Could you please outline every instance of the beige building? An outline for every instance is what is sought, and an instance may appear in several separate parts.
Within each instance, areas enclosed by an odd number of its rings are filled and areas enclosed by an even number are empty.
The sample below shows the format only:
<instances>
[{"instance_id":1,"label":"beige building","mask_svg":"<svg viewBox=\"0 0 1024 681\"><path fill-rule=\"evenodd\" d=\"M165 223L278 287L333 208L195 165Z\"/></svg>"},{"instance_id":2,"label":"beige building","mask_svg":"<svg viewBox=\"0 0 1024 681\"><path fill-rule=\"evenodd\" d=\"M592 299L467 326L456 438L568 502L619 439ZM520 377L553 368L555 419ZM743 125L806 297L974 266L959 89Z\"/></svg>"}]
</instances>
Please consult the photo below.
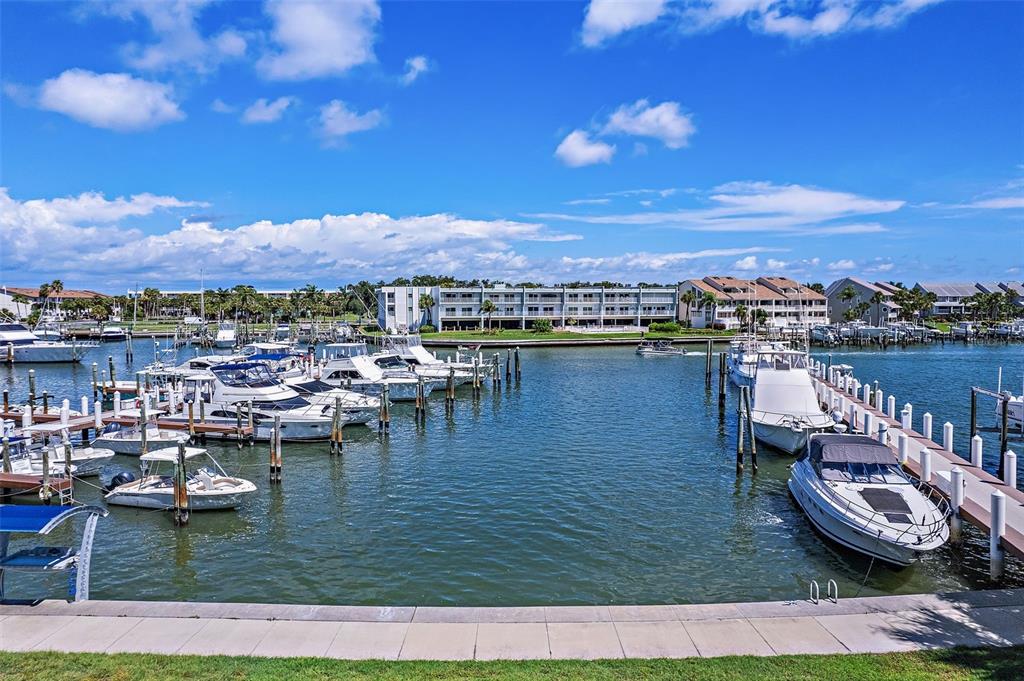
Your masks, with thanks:
<instances>
[{"instance_id":1,"label":"beige building","mask_svg":"<svg viewBox=\"0 0 1024 681\"><path fill-rule=\"evenodd\" d=\"M747 321L752 320L755 309L763 309L767 314L767 326L777 328L805 329L828 322L828 307L826 297L807 286L785 277L772 276L750 279L722 276L709 276L702 279L693 279L682 282L679 286L680 297L688 291L693 292L696 302L689 306L688 318L686 304L681 302L679 306L679 319L684 322L688 320L693 328L717 328L734 329L742 326L737 311L741 306L747 310ZM713 295L715 300L713 304L703 302L707 294Z\"/></svg>"}]
</instances>

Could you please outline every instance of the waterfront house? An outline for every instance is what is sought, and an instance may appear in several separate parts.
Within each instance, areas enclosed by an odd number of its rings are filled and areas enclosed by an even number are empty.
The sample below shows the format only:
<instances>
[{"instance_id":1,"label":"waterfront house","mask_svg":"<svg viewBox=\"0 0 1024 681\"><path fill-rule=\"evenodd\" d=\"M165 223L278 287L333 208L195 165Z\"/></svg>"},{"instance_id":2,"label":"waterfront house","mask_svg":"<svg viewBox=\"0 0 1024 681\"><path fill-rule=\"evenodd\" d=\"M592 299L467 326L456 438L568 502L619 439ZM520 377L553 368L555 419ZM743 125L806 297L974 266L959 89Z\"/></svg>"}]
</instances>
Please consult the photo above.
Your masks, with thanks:
<instances>
[{"instance_id":1,"label":"waterfront house","mask_svg":"<svg viewBox=\"0 0 1024 681\"><path fill-rule=\"evenodd\" d=\"M680 296L691 291L696 302L692 303L687 311L685 303L679 307L679 319L684 322L688 320L693 328L718 328L735 329L743 325L737 310L746 309L747 320L753 319L754 311L760 309L766 311L768 327L805 329L827 322L827 300L825 296L812 289L789 278L776 276L760 277L752 280L725 276L708 276L701 279L693 279L682 282L679 286ZM714 296L714 304L706 303L708 294Z\"/></svg>"},{"instance_id":2,"label":"waterfront house","mask_svg":"<svg viewBox=\"0 0 1024 681\"><path fill-rule=\"evenodd\" d=\"M945 283L923 282L915 284L914 289L935 294L936 298L929 316L940 316L965 315L968 305L964 300L982 291L976 283Z\"/></svg>"},{"instance_id":3,"label":"waterfront house","mask_svg":"<svg viewBox=\"0 0 1024 681\"><path fill-rule=\"evenodd\" d=\"M54 306L56 315L63 316L58 307L64 302L70 300L84 300L109 299L111 296L90 290L63 289L58 293L51 293L46 297L42 297L38 287L24 287L2 286L0 290L0 309L6 310L17 317L24 317L29 314L32 305L42 306L45 302ZM29 303L19 303L14 300L15 296L24 296Z\"/></svg>"},{"instance_id":4,"label":"waterfront house","mask_svg":"<svg viewBox=\"0 0 1024 681\"><path fill-rule=\"evenodd\" d=\"M867 308L865 312L857 318L873 326L884 326L899 319L902 308L894 299L894 295L898 289L894 285L883 282L870 283L857 277L845 277L831 283L826 289L826 296L828 300L829 318L831 322L847 321L846 312L865 303ZM847 298L848 290L852 290L855 295L851 298ZM881 299L878 303L872 302L877 296Z\"/></svg>"}]
</instances>

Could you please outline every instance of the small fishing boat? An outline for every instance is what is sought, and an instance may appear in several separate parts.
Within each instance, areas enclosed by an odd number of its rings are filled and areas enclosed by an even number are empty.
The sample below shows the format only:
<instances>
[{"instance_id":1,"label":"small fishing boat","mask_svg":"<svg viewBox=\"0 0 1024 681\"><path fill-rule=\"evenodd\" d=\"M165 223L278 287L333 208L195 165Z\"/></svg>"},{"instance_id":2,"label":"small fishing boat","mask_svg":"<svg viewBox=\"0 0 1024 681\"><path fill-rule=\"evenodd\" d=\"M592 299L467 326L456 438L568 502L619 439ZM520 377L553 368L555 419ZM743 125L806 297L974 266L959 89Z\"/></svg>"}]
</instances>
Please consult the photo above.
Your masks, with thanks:
<instances>
[{"instance_id":1,"label":"small fishing boat","mask_svg":"<svg viewBox=\"0 0 1024 681\"><path fill-rule=\"evenodd\" d=\"M224 349L233 348L236 343L236 327L234 323L225 321L219 324L213 343L214 347L220 349Z\"/></svg>"},{"instance_id":2,"label":"small fishing boat","mask_svg":"<svg viewBox=\"0 0 1024 681\"><path fill-rule=\"evenodd\" d=\"M637 355L649 357L660 357L685 356L688 354L701 354L699 353L688 353L682 348L678 348L673 346L670 341L664 340L643 340L637 347L635 351Z\"/></svg>"},{"instance_id":3,"label":"small fishing boat","mask_svg":"<svg viewBox=\"0 0 1024 681\"><path fill-rule=\"evenodd\" d=\"M227 475L206 449L186 447L184 453L185 466L199 457L205 456L210 461L208 465L185 471L185 477L189 511L233 509L240 505L245 496L256 491L255 485L250 481ZM143 508L168 510L174 508L174 476L157 474L157 469L169 465L176 470L179 462L179 454L177 446L150 452L140 457L140 461L151 470L136 480L125 480L131 474L121 474L114 479L119 483L107 492L105 499L108 504Z\"/></svg>"},{"instance_id":4,"label":"small fishing boat","mask_svg":"<svg viewBox=\"0 0 1024 681\"><path fill-rule=\"evenodd\" d=\"M101 329L99 336L100 341L107 342L122 341L126 339L127 333L122 326L114 324L106 324Z\"/></svg>"},{"instance_id":5,"label":"small fishing boat","mask_svg":"<svg viewBox=\"0 0 1024 681\"><path fill-rule=\"evenodd\" d=\"M840 434L812 434L800 458L792 465L788 486L793 497L815 527L828 538L844 546L872 557L900 566L908 565L920 556L944 545L949 537L948 506L944 500L933 501L930 488L919 488L903 471L891 449L868 436Z\"/></svg>"},{"instance_id":6,"label":"small fishing boat","mask_svg":"<svg viewBox=\"0 0 1024 681\"><path fill-rule=\"evenodd\" d=\"M104 448L123 455L138 456L143 453L143 448L149 451L168 447L189 438L186 432L175 430L161 429L152 424L148 424L144 430L138 426L122 426L116 423L111 423L106 426L91 443L94 448Z\"/></svg>"},{"instance_id":7,"label":"small fishing boat","mask_svg":"<svg viewBox=\"0 0 1024 681\"><path fill-rule=\"evenodd\" d=\"M798 350L759 352L754 379L751 415L755 437L765 443L785 452L795 454L804 448L810 433L832 431L835 423L831 415L824 413L821 409L807 369L806 355Z\"/></svg>"},{"instance_id":8,"label":"small fishing boat","mask_svg":"<svg viewBox=\"0 0 1024 681\"><path fill-rule=\"evenodd\" d=\"M87 447L74 447L68 442L45 448L48 452L48 459L51 469L64 470L66 455L70 450L70 459L73 469L73 474L78 477L86 477L99 475L101 469L115 456L115 452L109 448ZM29 450L28 454L32 462L38 465L39 470L42 471L43 449L38 448Z\"/></svg>"}]
</instances>

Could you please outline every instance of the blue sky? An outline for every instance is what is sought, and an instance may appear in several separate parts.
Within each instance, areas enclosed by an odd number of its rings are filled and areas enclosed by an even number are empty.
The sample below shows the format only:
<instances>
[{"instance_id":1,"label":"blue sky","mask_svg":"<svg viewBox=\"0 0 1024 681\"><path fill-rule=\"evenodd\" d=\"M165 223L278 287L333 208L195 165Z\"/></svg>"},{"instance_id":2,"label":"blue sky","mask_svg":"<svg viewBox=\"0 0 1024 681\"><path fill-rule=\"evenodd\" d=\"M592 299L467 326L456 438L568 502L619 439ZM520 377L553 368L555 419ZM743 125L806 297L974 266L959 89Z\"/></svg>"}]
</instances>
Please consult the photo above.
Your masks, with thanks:
<instances>
[{"instance_id":1,"label":"blue sky","mask_svg":"<svg viewBox=\"0 0 1024 681\"><path fill-rule=\"evenodd\" d=\"M615 280L672 282L706 274L782 274L826 283L845 274L906 281L1024 278L1024 3L823 0L815 3L768 0L562 3L152 2L2 3L0 127L0 284L31 284L61 276L66 285L116 290L138 283L166 288L193 286L203 269L209 284L325 285L430 272L521 281Z\"/></svg>"}]
</instances>

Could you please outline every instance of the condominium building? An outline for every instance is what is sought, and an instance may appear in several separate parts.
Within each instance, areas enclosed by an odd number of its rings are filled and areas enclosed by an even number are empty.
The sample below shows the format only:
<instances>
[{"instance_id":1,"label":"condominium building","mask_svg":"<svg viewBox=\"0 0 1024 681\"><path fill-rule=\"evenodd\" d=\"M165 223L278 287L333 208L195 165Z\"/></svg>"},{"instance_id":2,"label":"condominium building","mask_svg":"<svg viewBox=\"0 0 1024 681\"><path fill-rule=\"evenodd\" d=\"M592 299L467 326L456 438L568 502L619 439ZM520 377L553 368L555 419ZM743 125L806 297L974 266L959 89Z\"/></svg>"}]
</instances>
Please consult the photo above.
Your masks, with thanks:
<instances>
[{"instance_id":1,"label":"condominium building","mask_svg":"<svg viewBox=\"0 0 1024 681\"><path fill-rule=\"evenodd\" d=\"M529 328L535 319L548 319L555 327L574 326L645 326L658 321L670 322L676 319L677 287L603 287L581 288L557 287L518 287L496 284L476 287L385 286L377 290L379 324L386 329L413 330L428 322L440 330L476 328L488 323L488 314L481 309L485 301L490 301L495 308L489 315L491 325L496 328ZM420 304L422 295L429 295L433 302L432 306L423 309Z\"/></svg>"},{"instance_id":2,"label":"condominium building","mask_svg":"<svg viewBox=\"0 0 1024 681\"><path fill-rule=\"evenodd\" d=\"M737 310L742 309L746 311L748 321L752 320L757 309L767 312L767 326L778 328L808 328L828 322L827 297L808 287L788 278L775 276L746 279L724 276L709 276L702 279L692 279L679 284L680 296L690 291L695 301L688 306L682 302L679 307L679 320L689 322L693 328L716 328L735 329L743 325ZM708 293L714 297L714 303L705 302Z\"/></svg>"},{"instance_id":3,"label":"condominium building","mask_svg":"<svg viewBox=\"0 0 1024 681\"><path fill-rule=\"evenodd\" d=\"M1024 294L1024 286L1019 282L1004 282L946 283L923 282L915 284L914 289L935 294L936 298L931 311L932 316L966 315L969 305L964 300L978 293L1008 292L1014 294L1019 304Z\"/></svg>"},{"instance_id":4,"label":"condominium building","mask_svg":"<svg viewBox=\"0 0 1024 681\"><path fill-rule=\"evenodd\" d=\"M870 283L857 277L845 277L831 283L826 290L830 321L834 322L851 321L846 318L848 310L857 308L863 303L868 305L866 311L857 318L875 326L881 326L897 321L902 310L901 306L894 301L894 295L897 289L894 285L883 282ZM882 301L876 304L871 302L878 295Z\"/></svg>"}]
</instances>

